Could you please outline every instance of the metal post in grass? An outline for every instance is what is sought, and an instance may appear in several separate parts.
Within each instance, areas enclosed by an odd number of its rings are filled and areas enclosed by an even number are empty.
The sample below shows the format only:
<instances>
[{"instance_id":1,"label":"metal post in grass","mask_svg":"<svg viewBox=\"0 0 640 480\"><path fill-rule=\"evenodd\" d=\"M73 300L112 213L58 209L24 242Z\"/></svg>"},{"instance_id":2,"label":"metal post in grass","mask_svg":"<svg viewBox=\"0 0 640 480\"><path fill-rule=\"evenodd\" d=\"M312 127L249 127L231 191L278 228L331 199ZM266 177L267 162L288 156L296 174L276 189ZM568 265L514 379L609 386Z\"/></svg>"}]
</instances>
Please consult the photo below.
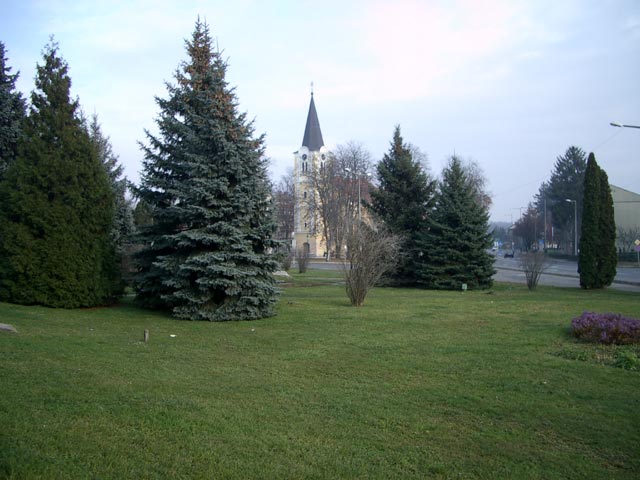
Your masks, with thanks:
<instances>
[{"instance_id":1,"label":"metal post in grass","mask_svg":"<svg viewBox=\"0 0 640 480\"><path fill-rule=\"evenodd\" d=\"M577 201L572 199L567 198L566 201L574 204L574 256L577 257L578 255L577 231Z\"/></svg>"}]
</instances>

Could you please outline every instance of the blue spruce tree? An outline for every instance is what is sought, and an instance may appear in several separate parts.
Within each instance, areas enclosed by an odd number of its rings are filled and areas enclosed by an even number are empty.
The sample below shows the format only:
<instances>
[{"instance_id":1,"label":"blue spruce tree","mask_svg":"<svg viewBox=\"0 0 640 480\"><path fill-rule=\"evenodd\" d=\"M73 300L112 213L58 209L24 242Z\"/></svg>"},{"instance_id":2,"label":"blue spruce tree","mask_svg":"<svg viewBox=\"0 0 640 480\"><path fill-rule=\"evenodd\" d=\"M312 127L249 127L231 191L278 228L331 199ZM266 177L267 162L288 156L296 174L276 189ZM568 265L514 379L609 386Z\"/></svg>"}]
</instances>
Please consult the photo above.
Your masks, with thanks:
<instances>
[{"instance_id":1,"label":"blue spruce tree","mask_svg":"<svg viewBox=\"0 0 640 480\"><path fill-rule=\"evenodd\" d=\"M256 319L272 315L278 293L273 276L278 264L272 253L276 244L272 238L275 228L262 137L254 138L252 123L246 121L246 115L238 113L235 93L225 80L227 66L219 51L214 51L208 25L198 20L191 39L186 42L188 58L175 73L175 85L167 85L168 99L156 99L161 111L157 122L160 135L156 137L147 132L148 145L142 146L145 156L142 180L137 196L151 208L153 217L151 224L141 227L139 242L144 246L137 256L139 272L136 279L137 300L146 307L171 309L177 318L215 321Z\"/></svg>"}]
</instances>

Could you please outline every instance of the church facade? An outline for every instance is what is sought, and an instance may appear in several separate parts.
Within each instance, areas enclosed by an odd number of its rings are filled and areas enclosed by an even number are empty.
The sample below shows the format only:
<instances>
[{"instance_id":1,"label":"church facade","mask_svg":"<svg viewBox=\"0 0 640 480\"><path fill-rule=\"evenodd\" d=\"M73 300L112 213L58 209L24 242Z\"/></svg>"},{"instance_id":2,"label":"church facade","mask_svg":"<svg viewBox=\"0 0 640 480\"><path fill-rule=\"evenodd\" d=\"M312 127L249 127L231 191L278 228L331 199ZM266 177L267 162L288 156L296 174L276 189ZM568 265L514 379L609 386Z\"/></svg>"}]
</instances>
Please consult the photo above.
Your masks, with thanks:
<instances>
[{"instance_id":1,"label":"church facade","mask_svg":"<svg viewBox=\"0 0 640 480\"><path fill-rule=\"evenodd\" d=\"M317 203L317 194L313 184L312 173L322 168L329 155L329 151L324 143L312 91L302 145L294 154L295 213L294 218L293 251L306 253L311 257L320 257L326 254L326 246L322 239L322 226L321 219L314 212L313 206Z\"/></svg>"}]
</instances>

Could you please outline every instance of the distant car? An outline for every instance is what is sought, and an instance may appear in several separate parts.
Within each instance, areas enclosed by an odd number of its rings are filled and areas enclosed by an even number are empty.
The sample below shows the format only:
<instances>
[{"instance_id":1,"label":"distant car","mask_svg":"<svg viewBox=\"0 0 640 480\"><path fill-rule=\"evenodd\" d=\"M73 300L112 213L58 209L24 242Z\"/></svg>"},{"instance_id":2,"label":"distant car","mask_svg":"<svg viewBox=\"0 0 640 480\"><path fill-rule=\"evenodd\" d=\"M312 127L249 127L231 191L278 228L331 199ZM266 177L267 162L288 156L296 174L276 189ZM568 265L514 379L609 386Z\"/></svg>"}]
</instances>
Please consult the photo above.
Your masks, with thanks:
<instances>
[{"instance_id":1,"label":"distant car","mask_svg":"<svg viewBox=\"0 0 640 480\"><path fill-rule=\"evenodd\" d=\"M504 258L514 258L514 251L509 251L511 252L505 252L504 254Z\"/></svg>"}]
</instances>

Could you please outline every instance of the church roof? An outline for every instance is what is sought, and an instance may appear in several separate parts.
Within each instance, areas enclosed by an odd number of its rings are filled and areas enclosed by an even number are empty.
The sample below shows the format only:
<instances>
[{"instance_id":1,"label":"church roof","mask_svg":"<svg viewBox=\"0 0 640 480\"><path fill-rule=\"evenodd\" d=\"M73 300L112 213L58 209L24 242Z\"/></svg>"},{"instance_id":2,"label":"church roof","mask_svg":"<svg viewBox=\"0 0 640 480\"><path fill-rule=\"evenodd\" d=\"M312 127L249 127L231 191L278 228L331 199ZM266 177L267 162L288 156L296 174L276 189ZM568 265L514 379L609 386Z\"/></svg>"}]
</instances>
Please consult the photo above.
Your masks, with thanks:
<instances>
[{"instance_id":1,"label":"church roof","mask_svg":"<svg viewBox=\"0 0 640 480\"><path fill-rule=\"evenodd\" d=\"M306 147L311 151L318 151L324 144L319 122L312 93L304 135L302 145Z\"/></svg>"}]
</instances>

